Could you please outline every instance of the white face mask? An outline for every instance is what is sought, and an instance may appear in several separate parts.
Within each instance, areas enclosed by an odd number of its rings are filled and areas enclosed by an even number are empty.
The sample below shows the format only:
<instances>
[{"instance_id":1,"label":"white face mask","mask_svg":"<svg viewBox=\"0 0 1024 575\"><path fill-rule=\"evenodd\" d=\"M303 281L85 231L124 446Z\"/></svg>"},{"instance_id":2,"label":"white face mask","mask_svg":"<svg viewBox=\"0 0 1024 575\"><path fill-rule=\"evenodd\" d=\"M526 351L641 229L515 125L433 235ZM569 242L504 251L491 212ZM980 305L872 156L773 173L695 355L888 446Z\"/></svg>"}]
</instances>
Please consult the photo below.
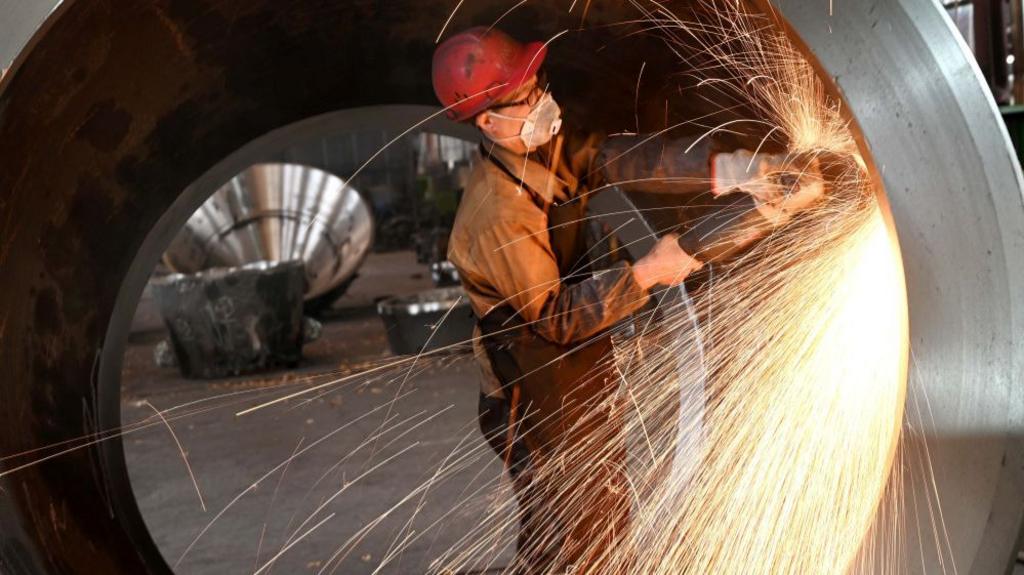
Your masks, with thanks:
<instances>
[{"instance_id":1,"label":"white face mask","mask_svg":"<svg viewBox=\"0 0 1024 575\"><path fill-rule=\"evenodd\" d=\"M491 112L493 116L507 120L524 122L518 136L526 147L530 149L543 145L550 141L560 130L562 123L560 108L549 92L545 92L541 98L531 109L528 115L524 119Z\"/></svg>"}]
</instances>

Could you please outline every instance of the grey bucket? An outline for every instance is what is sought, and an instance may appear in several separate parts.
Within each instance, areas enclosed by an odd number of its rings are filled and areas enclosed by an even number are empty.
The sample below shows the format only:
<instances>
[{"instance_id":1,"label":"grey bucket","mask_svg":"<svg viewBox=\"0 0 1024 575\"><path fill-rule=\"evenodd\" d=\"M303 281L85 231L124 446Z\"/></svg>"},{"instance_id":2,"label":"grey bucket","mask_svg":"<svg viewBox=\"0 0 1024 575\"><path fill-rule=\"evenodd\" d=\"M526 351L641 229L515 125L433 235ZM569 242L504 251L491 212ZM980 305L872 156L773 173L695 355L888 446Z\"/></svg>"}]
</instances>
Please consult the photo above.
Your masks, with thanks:
<instances>
[{"instance_id":1,"label":"grey bucket","mask_svg":"<svg viewBox=\"0 0 1024 575\"><path fill-rule=\"evenodd\" d=\"M436 350L457 343L468 343L472 336L475 319L467 298L460 286L427 290L409 296L389 298L378 303L378 313L384 323L390 348L395 354L404 355Z\"/></svg>"}]
</instances>

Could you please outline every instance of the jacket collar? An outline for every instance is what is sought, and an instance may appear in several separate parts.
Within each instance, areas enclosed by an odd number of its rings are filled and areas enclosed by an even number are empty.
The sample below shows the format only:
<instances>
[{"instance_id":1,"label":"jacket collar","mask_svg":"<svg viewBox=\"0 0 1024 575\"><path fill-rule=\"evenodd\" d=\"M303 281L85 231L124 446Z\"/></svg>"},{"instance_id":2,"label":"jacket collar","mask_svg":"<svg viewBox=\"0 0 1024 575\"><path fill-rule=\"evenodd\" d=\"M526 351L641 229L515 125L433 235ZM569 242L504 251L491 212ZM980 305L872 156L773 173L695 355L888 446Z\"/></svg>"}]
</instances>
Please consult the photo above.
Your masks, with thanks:
<instances>
[{"instance_id":1,"label":"jacket collar","mask_svg":"<svg viewBox=\"0 0 1024 575\"><path fill-rule=\"evenodd\" d=\"M563 139L559 134L552 142L527 155L517 154L486 140L483 145L484 154L490 156L491 160L497 162L524 187L548 205L556 201L561 202L568 198L566 188L573 190L577 185L576 178L563 167L560 157ZM549 170L547 165L552 157L558 165Z\"/></svg>"}]
</instances>

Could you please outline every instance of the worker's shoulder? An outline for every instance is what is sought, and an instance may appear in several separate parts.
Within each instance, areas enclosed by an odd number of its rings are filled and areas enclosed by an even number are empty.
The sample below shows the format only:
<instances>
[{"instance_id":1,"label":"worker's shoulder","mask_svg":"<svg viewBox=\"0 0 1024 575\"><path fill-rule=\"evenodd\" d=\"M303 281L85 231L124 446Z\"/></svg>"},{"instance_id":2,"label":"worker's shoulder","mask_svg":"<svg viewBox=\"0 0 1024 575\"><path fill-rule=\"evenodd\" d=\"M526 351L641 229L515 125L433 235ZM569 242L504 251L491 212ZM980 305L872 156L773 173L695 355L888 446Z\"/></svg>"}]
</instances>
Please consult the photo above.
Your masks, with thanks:
<instances>
[{"instance_id":1,"label":"worker's shoulder","mask_svg":"<svg viewBox=\"0 0 1024 575\"><path fill-rule=\"evenodd\" d=\"M582 129L578 126L574 124L570 124L563 130L565 146L568 153L573 154L599 149L608 138L606 134L598 131Z\"/></svg>"},{"instance_id":2,"label":"worker's shoulder","mask_svg":"<svg viewBox=\"0 0 1024 575\"><path fill-rule=\"evenodd\" d=\"M547 228L547 214L533 202L530 192L522 190L502 172L490 173L486 169L470 178L458 209L451 234L450 248L460 252L472 249L479 244L519 235L528 234Z\"/></svg>"}]
</instances>

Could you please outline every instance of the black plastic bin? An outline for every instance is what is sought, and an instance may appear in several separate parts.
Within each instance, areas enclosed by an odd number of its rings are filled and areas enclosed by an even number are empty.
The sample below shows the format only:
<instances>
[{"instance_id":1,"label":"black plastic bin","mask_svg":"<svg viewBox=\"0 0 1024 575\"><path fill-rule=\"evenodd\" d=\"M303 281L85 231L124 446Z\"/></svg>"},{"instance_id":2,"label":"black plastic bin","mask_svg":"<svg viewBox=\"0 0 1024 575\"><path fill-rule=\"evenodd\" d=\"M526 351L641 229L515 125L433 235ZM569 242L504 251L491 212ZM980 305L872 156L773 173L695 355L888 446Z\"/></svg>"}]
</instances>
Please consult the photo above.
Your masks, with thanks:
<instances>
[{"instance_id":1,"label":"black plastic bin","mask_svg":"<svg viewBox=\"0 0 1024 575\"><path fill-rule=\"evenodd\" d=\"M303 295L305 279L302 261L284 262L258 262L235 268L214 268L190 275L176 274L153 280L153 292L168 331L179 368L184 376L198 378L217 378L279 366L293 367L300 361L303 341Z\"/></svg>"}]
</instances>

